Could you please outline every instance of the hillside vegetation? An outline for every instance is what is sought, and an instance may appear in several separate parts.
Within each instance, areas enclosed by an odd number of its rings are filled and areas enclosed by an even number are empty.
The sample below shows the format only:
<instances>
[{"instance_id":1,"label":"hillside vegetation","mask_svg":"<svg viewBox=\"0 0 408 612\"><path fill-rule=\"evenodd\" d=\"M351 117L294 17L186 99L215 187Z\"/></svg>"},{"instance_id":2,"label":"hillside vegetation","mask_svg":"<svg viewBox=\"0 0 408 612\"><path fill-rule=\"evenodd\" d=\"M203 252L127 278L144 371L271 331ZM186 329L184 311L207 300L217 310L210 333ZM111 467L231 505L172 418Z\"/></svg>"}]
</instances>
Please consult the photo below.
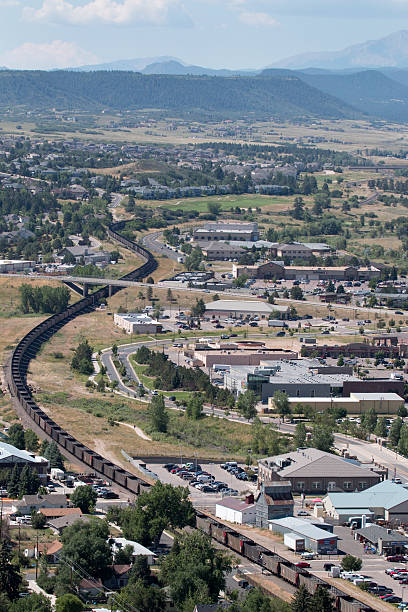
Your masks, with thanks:
<instances>
[{"instance_id":1,"label":"hillside vegetation","mask_svg":"<svg viewBox=\"0 0 408 612\"><path fill-rule=\"evenodd\" d=\"M329 119L359 118L363 114L330 95L319 91L294 75L261 76L257 77L229 77L157 75L144 75L137 73L119 71L113 72L95 72L85 73L65 71L46 72L40 71L1 71L0 76L0 108L24 106L34 109L54 108L61 109L79 109L99 111L103 109L126 110L152 108L183 112L195 110L221 114L240 113L260 114L283 119L311 116Z\"/></svg>"}]
</instances>

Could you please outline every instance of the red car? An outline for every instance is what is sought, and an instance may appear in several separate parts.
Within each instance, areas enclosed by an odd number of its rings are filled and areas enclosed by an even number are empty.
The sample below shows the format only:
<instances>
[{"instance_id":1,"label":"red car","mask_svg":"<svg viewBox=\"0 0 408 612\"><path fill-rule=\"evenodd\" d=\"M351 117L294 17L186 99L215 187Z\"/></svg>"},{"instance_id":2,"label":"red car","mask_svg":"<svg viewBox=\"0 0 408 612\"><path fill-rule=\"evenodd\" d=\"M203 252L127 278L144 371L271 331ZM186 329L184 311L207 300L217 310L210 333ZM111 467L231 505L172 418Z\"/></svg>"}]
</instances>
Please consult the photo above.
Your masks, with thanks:
<instances>
[{"instance_id":1,"label":"red car","mask_svg":"<svg viewBox=\"0 0 408 612\"><path fill-rule=\"evenodd\" d=\"M401 562L405 561L405 557L402 555L394 555L390 556L387 556L386 560L390 562Z\"/></svg>"},{"instance_id":2,"label":"red car","mask_svg":"<svg viewBox=\"0 0 408 612\"><path fill-rule=\"evenodd\" d=\"M311 566L308 562L304 561L299 561L301 562L297 562L295 565L300 568L310 568Z\"/></svg>"}]
</instances>

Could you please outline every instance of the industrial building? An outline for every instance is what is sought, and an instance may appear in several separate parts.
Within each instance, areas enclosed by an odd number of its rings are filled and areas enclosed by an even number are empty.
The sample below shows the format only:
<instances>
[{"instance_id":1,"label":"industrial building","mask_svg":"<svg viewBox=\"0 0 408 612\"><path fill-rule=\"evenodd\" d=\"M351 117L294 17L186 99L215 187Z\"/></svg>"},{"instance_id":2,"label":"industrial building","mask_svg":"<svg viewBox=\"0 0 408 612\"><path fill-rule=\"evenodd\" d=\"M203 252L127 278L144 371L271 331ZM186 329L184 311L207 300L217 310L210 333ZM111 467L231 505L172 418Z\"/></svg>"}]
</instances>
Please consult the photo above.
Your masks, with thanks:
<instances>
[{"instance_id":1,"label":"industrial building","mask_svg":"<svg viewBox=\"0 0 408 612\"><path fill-rule=\"evenodd\" d=\"M24 450L21 450L11 445L4 442L0 442L0 469L6 469L11 471L16 465L22 468L27 465L36 472L42 482L47 482L47 474L49 463L47 459Z\"/></svg>"},{"instance_id":2,"label":"industrial building","mask_svg":"<svg viewBox=\"0 0 408 612\"><path fill-rule=\"evenodd\" d=\"M323 493L331 491L362 491L380 482L382 476L371 468L363 467L359 462L346 459L342 457L313 448L300 448L295 451L258 460L258 484L274 481L290 481L293 492L312 494ZM361 508L368 508L367 504L357 506Z\"/></svg>"},{"instance_id":3,"label":"industrial building","mask_svg":"<svg viewBox=\"0 0 408 612\"><path fill-rule=\"evenodd\" d=\"M362 268L357 268L350 266L324 267L322 266L287 266L282 263L274 261L270 261L262 264L249 266L234 264L232 268L232 273L234 278L244 275L254 279L269 279L304 280L324 280L349 281L358 280L362 281L374 278L380 278L382 270L374 266Z\"/></svg>"},{"instance_id":4,"label":"industrial building","mask_svg":"<svg viewBox=\"0 0 408 612\"><path fill-rule=\"evenodd\" d=\"M127 314L115 313L114 316L114 323L129 334L156 333L160 333L162 330L162 326L158 321L153 319L146 314L132 313Z\"/></svg>"},{"instance_id":5,"label":"industrial building","mask_svg":"<svg viewBox=\"0 0 408 612\"><path fill-rule=\"evenodd\" d=\"M406 523L408 516L408 485L404 485L398 484L389 480L385 480L363 491L356 491L352 493L343 493L329 492L323 501L324 507L327 514L341 524L345 524L350 517L366 515L371 516L375 519L383 519L390 523ZM356 490L352 487L351 491Z\"/></svg>"},{"instance_id":6,"label":"industrial building","mask_svg":"<svg viewBox=\"0 0 408 612\"><path fill-rule=\"evenodd\" d=\"M208 241L216 241L220 240L229 241L241 241L254 242L259 239L258 223L246 222L231 222L209 222L195 228L193 232L193 239L195 242Z\"/></svg>"},{"instance_id":7,"label":"industrial building","mask_svg":"<svg viewBox=\"0 0 408 612\"><path fill-rule=\"evenodd\" d=\"M405 554L408 552L408 537L407 537L396 531L379 526L375 524L371 524L355 531L355 537L367 548L375 549L378 554L388 556L388 555Z\"/></svg>"},{"instance_id":8,"label":"industrial building","mask_svg":"<svg viewBox=\"0 0 408 612\"><path fill-rule=\"evenodd\" d=\"M194 365L203 366L207 368L217 364L239 366L254 366L267 365L271 362L279 361L283 359L297 359L297 352L281 349L263 349L250 351L246 350L230 348L226 348L221 350L214 350L198 349L193 352L185 351L186 354L191 355L194 361Z\"/></svg>"},{"instance_id":9,"label":"industrial building","mask_svg":"<svg viewBox=\"0 0 408 612\"><path fill-rule=\"evenodd\" d=\"M218 241L213 242L207 242L197 243L197 246L199 246L207 260L212 261L231 260L240 258L246 251L242 248L233 243L226 243Z\"/></svg>"},{"instance_id":10,"label":"industrial building","mask_svg":"<svg viewBox=\"0 0 408 612\"><path fill-rule=\"evenodd\" d=\"M305 520L293 517L277 519L269 521L269 529L275 533L284 535L289 534L296 536L304 541L303 549L322 555L337 554L337 547L338 537L328 530L329 526L324 526L328 528L323 529L316 524Z\"/></svg>"},{"instance_id":11,"label":"industrial building","mask_svg":"<svg viewBox=\"0 0 408 612\"><path fill-rule=\"evenodd\" d=\"M216 503L216 517L232 523L243 524L254 524L256 519L256 506L254 502L254 496L250 493L244 500L233 497L226 497Z\"/></svg>"},{"instance_id":12,"label":"industrial building","mask_svg":"<svg viewBox=\"0 0 408 612\"><path fill-rule=\"evenodd\" d=\"M294 396L288 398L289 404L292 410L298 405L310 408L315 412L319 412L338 408L346 410L348 414L358 415L370 409L374 409L377 414L382 414L393 415L397 414L399 409L405 405L405 400L396 393L361 393L351 392L349 397L331 397L329 393L324 397L318 397ZM274 412L276 409L273 396L268 398L268 411Z\"/></svg>"},{"instance_id":13,"label":"industrial building","mask_svg":"<svg viewBox=\"0 0 408 612\"><path fill-rule=\"evenodd\" d=\"M0 273L8 273L27 272L34 268L36 262L25 260L0 260Z\"/></svg>"},{"instance_id":14,"label":"industrial building","mask_svg":"<svg viewBox=\"0 0 408 612\"><path fill-rule=\"evenodd\" d=\"M323 398L330 397L332 392L338 395L342 393L343 386L346 381L353 380L358 381L359 379L352 376L352 370L348 367L333 367L323 366L316 360L304 359L288 360L284 359L260 366L233 366L224 379L224 387L238 394L248 389L253 390L260 397L263 403L268 403L269 398L273 398L275 391L283 391L291 398L312 398L319 397Z\"/></svg>"},{"instance_id":15,"label":"industrial building","mask_svg":"<svg viewBox=\"0 0 408 612\"><path fill-rule=\"evenodd\" d=\"M268 528L269 520L293 516L294 506L294 502L292 492L292 487L290 481L281 481L279 482L264 482L260 483L259 492L256 499L256 526L262 528Z\"/></svg>"},{"instance_id":16,"label":"industrial building","mask_svg":"<svg viewBox=\"0 0 408 612\"><path fill-rule=\"evenodd\" d=\"M231 317L237 319L243 319L252 317L257 315L261 319L267 319L273 313L279 313L281 319L287 319L291 310L288 306L276 305L272 305L264 301L238 300L217 300L215 301L206 303L206 314L215 317Z\"/></svg>"}]
</instances>

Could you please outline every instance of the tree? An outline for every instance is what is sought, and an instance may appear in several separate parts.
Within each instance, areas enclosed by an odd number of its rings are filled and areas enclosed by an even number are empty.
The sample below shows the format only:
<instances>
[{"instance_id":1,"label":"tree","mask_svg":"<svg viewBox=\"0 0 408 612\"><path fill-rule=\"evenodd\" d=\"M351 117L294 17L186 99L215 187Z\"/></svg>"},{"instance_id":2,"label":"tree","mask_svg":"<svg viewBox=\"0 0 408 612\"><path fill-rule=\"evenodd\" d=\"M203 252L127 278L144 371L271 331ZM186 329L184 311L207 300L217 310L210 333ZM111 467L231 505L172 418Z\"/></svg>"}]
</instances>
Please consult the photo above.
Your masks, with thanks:
<instances>
[{"instance_id":1,"label":"tree","mask_svg":"<svg viewBox=\"0 0 408 612\"><path fill-rule=\"evenodd\" d=\"M193 317L199 317L203 316L206 310L206 307L204 302L202 298L198 298L200 299L196 299L196 303L191 307L191 313Z\"/></svg>"},{"instance_id":2,"label":"tree","mask_svg":"<svg viewBox=\"0 0 408 612\"><path fill-rule=\"evenodd\" d=\"M293 599L291 605L292 612L307 612L312 610L311 606L312 598L311 594L310 594L305 585L301 585L297 590Z\"/></svg>"},{"instance_id":3,"label":"tree","mask_svg":"<svg viewBox=\"0 0 408 612\"><path fill-rule=\"evenodd\" d=\"M343 355L339 355L337 362L337 366L341 367L344 366L344 359Z\"/></svg>"},{"instance_id":4,"label":"tree","mask_svg":"<svg viewBox=\"0 0 408 612\"><path fill-rule=\"evenodd\" d=\"M188 401L186 408L186 415L190 418L194 420L200 419L203 415L203 399L200 393L194 393Z\"/></svg>"},{"instance_id":5,"label":"tree","mask_svg":"<svg viewBox=\"0 0 408 612\"><path fill-rule=\"evenodd\" d=\"M304 202L302 197L296 197L294 201L293 208L290 212L291 216L295 219L300 220L304 218Z\"/></svg>"},{"instance_id":6,"label":"tree","mask_svg":"<svg viewBox=\"0 0 408 612\"><path fill-rule=\"evenodd\" d=\"M28 596L17 600L8 608L8 612L52 612L52 608L50 600L45 596L41 594L33 593ZM0 603L0 609L4 610L2 609Z\"/></svg>"},{"instance_id":7,"label":"tree","mask_svg":"<svg viewBox=\"0 0 408 612\"><path fill-rule=\"evenodd\" d=\"M135 560L129 574L129 584L135 583L140 580L144 583L147 584L151 574L147 556L143 555L138 555Z\"/></svg>"},{"instance_id":8,"label":"tree","mask_svg":"<svg viewBox=\"0 0 408 612\"><path fill-rule=\"evenodd\" d=\"M64 460L56 444L53 440L51 443L47 441L43 441L40 451L42 455L49 461L51 468L55 468L64 469Z\"/></svg>"},{"instance_id":9,"label":"tree","mask_svg":"<svg viewBox=\"0 0 408 612\"><path fill-rule=\"evenodd\" d=\"M118 354L118 347L116 343L115 342L112 346L112 353L116 358Z\"/></svg>"},{"instance_id":10,"label":"tree","mask_svg":"<svg viewBox=\"0 0 408 612\"><path fill-rule=\"evenodd\" d=\"M294 445L295 443L296 448L301 448L305 446L306 444L306 440L307 430L306 425L302 422L300 422L296 424L294 440Z\"/></svg>"},{"instance_id":11,"label":"tree","mask_svg":"<svg viewBox=\"0 0 408 612\"><path fill-rule=\"evenodd\" d=\"M59 597L58 597L56 601L55 612L81 612L86 608L82 602L75 594L68 593Z\"/></svg>"},{"instance_id":12,"label":"tree","mask_svg":"<svg viewBox=\"0 0 408 612\"><path fill-rule=\"evenodd\" d=\"M35 432L30 429L26 429L24 433L25 447L26 450L30 452L36 453L38 450L39 443L39 439Z\"/></svg>"},{"instance_id":13,"label":"tree","mask_svg":"<svg viewBox=\"0 0 408 612\"><path fill-rule=\"evenodd\" d=\"M167 430L169 418L168 412L165 406L164 398L162 394L156 395L158 396L153 396L148 409L150 420L151 426L154 431L165 433Z\"/></svg>"},{"instance_id":14,"label":"tree","mask_svg":"<svg viewBox=\"0 0 408 612\"><path fill-rule=\"evenodd\" d=\"M326 587L319 585L316 590L312 597L311 601L310 610L314 612L334 612L334 601L330 593Z\"/></svg>"},{"instance_id":15,"label":"tree","mask_svg":"<svg viewBox=\"0 0 408 612\"><path fill-rule=\"evenodd\" d=\"M74 355L71 361L71 368L82 374L88 375L92 374L94 370L92 362L92 353L93 349L89 344L87 340L83 340L78 346L75 350Z\"/></svg>"},{"instance_id":16,"label":"tree","mask_svg":"<svg viewBox=\"0 0 408 612\"><path fill-rule=\"evenodd\" d=\"M280 612L284 612L286 609L286 607L281 600L278 605L275 607L271 598L264 594L259 588L254 588L249 591L240 607L240 612L272 612L275 610Z\"/></svg>"},{"instance_id":17,"label":"tree","mask_svg":"<svg viewBox=\"0 0 408 612\"><path fill-rule=\"evenodd\" d=\"M404 418L407 416L408 416L408 412L406 407L404 406L406 405L402 405L398 407L397 414L399 417Z\"/></svg>"},{"instance_id":18,"label":"tree","mask_svg":"<svg viewBox=\"0 0 408 612\"><path fill-rule=\"evenodd\" d=\"M33 511L31 514L31 524L34 529L43 529L46 523L46 519L45 515L40 512Z\"/></svg>"},{"instance_id":19,"label":"tree","mask_svg":"<svg viewBox=\"0 0 408 612\"><path fill-rule=\"evenodd\" d=\"M361 559L350 554L346 554L343 558L341 562L341 566L344 571L349 572L358 571L361 569L362 565L362 561Z\"/></svg>"},{"instance_id":20,"label":"tree","mask_svg":"<svg viewBox=\"0 0 408 612\"><path fill-rule=\"evenodd\" d=\"M404 424L403 424L400 431L400 436L398 444L398 452L405 456L408 456L408 426Z\"/></svg>"},{"instance_id":21,"label":"tree","mask_svg":"<svg viewBox=\"0 0 408 612\"><path fill-rule=\"evenodd\" d=\"M372 406L364 412L361 417L361 425L364 429L370 433L370 434L374 432L377 422L378 417L375 410Z\"/></svg>"},{"instance_id":22,"label":"tree","mask_svg":"<svg viewBox=\"0 0 408 612\"><path fill-rule=\"evenodd\" d=\"M109 530L108 523L99 519L94 518L88 522L76 521L73 525L66 527L61 537L63 545L61 556L64 562L70 565L74 563L91 575L97 578L105 575L108 566L112 561L110 546L107 541L109 536Z\"/></svg>"},{"instance_id":23,"label":"tree","mask_svg":"<svg viewBox=\"0 0 408 612\"><path fill-rule=\"evenodd\" d=\"M248 279L249 278L247 274L242 274L237 277L237 278L233 280L233 286L237 288L243 288L245 285Z\"/></svg>"},{"instance_id":24,"label":"tree","mask_svg":"<svg viewBox=\"0 0 408 612\"><path fill-rule=\"evenodd\" d=\"M313 447L325 452L330 452L334 443L334 439L332 430L330 426L318 423L313 426L312 436L310 444Z\"/></svg>"},{"instance_id":25,"label":"tree","mask_svg":"<svg viewBox=\"0 0 408 612\"><path fill-rule=\"evenodd\" d=\"M152 301L153 295L153 290L151 286L150 285L147 289L147 299L148 301Z\"/></svg>"},{"instance_id":26,"label":"tree","mask_svg":"<svg viewBox=\"0 0 408 612\"><path fill-rule=\"evenodd\" d=\"M181 528L194 525L195 515L194 509L189 499L189 491L187 487L174 487L159 481L147 492L143 492L137 499L135 506L123 508L115 515L115 519L123 529L123 533L126 538L137 541L145 545L150 545L153 540L157 546L164 529L169 528Z\"/></svg>"},{"instance_id":27,"label":"tree","mask_svg":"<svg viewBox=\"0 0 408 612\"><path fill-rule=\"evenodd\" d=\"M396 447L398 444L400 438L400 434L403 423L402 419L399 416L398 418L394 420L391 426L389 434L389 438L391 442L392 446Z\"/></svg>"},{"instance_id":28,"label":"tree","mask_svg":"<svg viewBox=\"0 0 408 612\"><path fill-rule=\"evenodd\" d=\"M21 450L25 450L25 440L24 429L20 423L14 423L9 427L8 435L9 443L17 448Z\"/></svg>"},{"instance_id":29,"label":"tree","mask_svg":"<svg viewBox=\"0 0 408 612\"><path fill-rule=\"evenodd\" d=\"M304 298L303 292L301 288L297 285L294 285L290 290L290 298L294 300L303 300Z\"/></svg>"},{"instance_id":30,"label":"tree","mask_svg":"<svg viewBox=\"0 0 408 612\"><path fill-rule=\"evenodd\" d=\"M374 432L376 436L383 438L387 438L387 423L385 418L384 417L380 417L377 422Z\"/></svg>"},{"instance_id":31,"label":"tree","mask_svg":"<svg viewBox=\"0 0 408 612\"><path fill-rule=\"evenodd\" d=\"M204 534L195 532L177 537L170 553L162 563L160 580L166 585L170 587L171 596L177 608L182 609L189 602L194 600L194 604L217 603L219 592L225 588L225 572L231 568L231 560L224 552L217 550L212 546L210 538Z\"/></svg>"},{"instance_id":32,"label":"tree","mask_svg":"<svg viewBox=\"0 0 408 612\"><path fill-rule=\"evenodd\" d=\"M257 400L255 393L251 389L247 389L245 392L240 394L238 398L237 404L237 408L242 414L245 418L249 420L254 418L257 414L256 406Z\"/></svg>"},{"instance_id":33,"label":"tree","mask_svg":"<svg viewBox=\"0 0 408 612\"><path fill-rule=\"evenodd\" d=\"M212 214L216 216L218 216L221 210L221 206L219 203L212 201L208 201L207 204L208 211Z\"/></svg>"},{"instance_id":34,"label":"tree","mask_svg":"<svg viewBox=\"0 0 408 612\"><path fill-rule=\"evenodd\" d=\"M0 590L6 594L9 599L13 601L18 597L21 583L22 583L22 577L18 569L11 562L12 555L9 549L8 543L4 540L2 541L0 549Z\"/></svg>"},{"instance_id":35,"label":"tree","mask_svg":"<svg viewBox=\"0 0 408 612\"><path fill-rule=\"evenodd\" d=\"M145 584L141 579L128 585L120 591L119 595L115 597L115 606L128 610L130 605L132 610L145 610L151 612L163 612L166 608L166 598L164 592L156 586Z\"/></svg>"},{"instance_id":36,"label":"tree","mask_svg":"<svg viewBox=\"0 0 408 612\"><path fill-rule=\"evenodd\" d=\"M282 391L277 391L274 393L273 400L279 415L281 416L284 422L286 415L291 414L291 410L287 394Z\"/></svg>"},{"instance_id":37,"label":"tree","mask_svg":"<svg viewBox=\"0 0 408 612\"><path fill-rule=\"evenodd\" d=\"M71 496L71 501L74 507L79 507L84 514L89 514L87 513L92 512L95 506L97 498L97 494L91 486L86 485L84 486L78 486L74 491Z\"/></svg>"}]
</instances>

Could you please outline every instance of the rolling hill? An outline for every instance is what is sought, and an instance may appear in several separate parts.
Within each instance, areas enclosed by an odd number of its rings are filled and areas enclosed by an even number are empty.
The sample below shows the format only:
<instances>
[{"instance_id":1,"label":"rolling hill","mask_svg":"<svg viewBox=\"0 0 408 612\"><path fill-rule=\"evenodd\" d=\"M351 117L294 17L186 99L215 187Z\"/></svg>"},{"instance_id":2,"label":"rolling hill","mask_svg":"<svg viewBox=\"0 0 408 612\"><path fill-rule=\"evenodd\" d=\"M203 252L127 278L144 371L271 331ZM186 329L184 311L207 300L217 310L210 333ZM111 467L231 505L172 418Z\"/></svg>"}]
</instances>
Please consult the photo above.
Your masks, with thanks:
<instances>
[{"instance_id":1,"label":"rolling hill","mask_svg":"<svg viewBox=\"0 0 408 612\"><path fill-rule=\"evenodd\" d=\"M151 108L169 110L181 113L195 110L227 116L232 113L255 114L283 119L290 119L308 116L330 119L363 117L363 113L327 93L320 91L297 76L283 74L246 77L147 75L131 72L114 71L110 72L38 71L8 71L0 72L0 108L24 106L34 109L47 108L97 110L105 109L124 110Z\"/></svg>"}]
</instances>

